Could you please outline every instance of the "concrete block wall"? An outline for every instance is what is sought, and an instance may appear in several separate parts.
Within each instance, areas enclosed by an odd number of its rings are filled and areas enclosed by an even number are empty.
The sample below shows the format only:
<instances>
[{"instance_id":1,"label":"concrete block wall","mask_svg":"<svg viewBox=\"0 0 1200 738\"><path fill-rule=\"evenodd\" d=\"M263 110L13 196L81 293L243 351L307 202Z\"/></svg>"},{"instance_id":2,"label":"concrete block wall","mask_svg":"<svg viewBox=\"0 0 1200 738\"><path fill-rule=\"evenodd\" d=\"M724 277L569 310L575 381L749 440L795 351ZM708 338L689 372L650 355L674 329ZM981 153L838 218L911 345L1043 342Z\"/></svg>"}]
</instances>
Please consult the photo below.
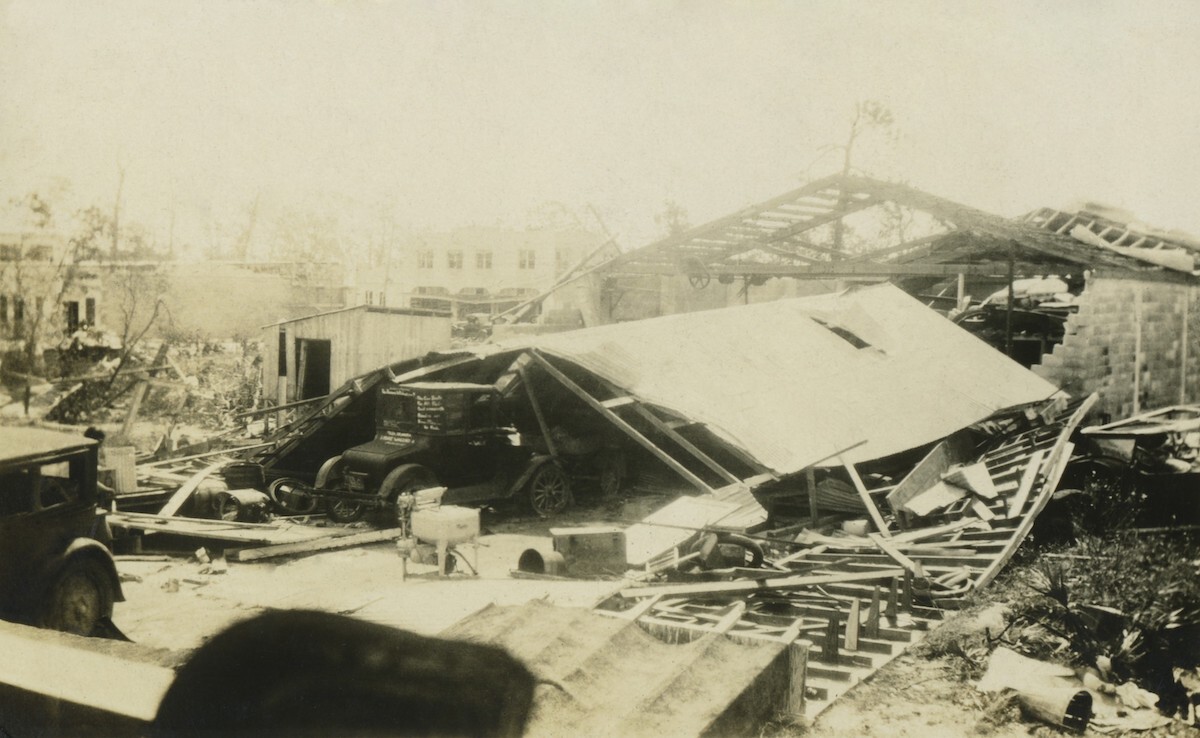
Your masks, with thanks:
<instances>
[{"instance_id":1,"label":"concrete block wall","mask_svg":"<svg viewBox=\"0 0 1200 738\"><path fill-rule=\"evenodd\" d=\"M1170 405L1200 401L1200 286L1176 281L1160 281L1135 275L1105 276L1091 276L1079 300L1079 312L1067 319L1065 340L1044 357L1041 364L1033 366L1033 371L1074 395L1101 394L1096 410L1116 419Z\"/></svg>"}]
</instances>

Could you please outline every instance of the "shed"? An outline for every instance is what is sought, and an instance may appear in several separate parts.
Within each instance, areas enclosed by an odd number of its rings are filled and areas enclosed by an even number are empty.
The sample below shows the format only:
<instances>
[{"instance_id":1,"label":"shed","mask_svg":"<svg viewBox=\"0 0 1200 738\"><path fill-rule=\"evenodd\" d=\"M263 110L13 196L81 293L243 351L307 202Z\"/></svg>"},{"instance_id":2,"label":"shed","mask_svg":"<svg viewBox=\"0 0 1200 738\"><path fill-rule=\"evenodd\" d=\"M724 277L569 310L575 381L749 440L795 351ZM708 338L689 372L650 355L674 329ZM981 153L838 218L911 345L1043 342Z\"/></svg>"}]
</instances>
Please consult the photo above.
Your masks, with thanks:
<instances>
[{"instance_id":1,"label":"shed","mask_svg":"<svg viewBox=\"0 0 1200 738\"><path fill-rule=\"evenodd\" d=\"M264 360L262 377L264 397L273 398L282 403L324 396L350 379L392 362L421 355L450 346L451 318L444 313L426 310L362 305L278 322L263 327Z\"/></svg>"}]
</instances>

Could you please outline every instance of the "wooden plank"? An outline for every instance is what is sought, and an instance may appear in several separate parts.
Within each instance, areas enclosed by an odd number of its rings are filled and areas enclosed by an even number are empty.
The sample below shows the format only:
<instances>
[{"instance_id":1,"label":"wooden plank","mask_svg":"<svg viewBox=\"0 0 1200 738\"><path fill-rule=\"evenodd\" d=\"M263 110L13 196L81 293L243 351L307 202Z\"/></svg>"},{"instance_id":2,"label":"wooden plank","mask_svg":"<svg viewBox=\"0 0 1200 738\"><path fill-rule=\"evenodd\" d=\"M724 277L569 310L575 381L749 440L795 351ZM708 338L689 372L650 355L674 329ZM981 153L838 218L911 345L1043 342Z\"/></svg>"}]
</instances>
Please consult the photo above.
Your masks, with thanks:
<instances>
[{"instance_id":1,"label":"wooden plank","mask_svg":"<svg viewBox=\"0 0 1200 738\"><path fill-rule=\"evenodd\" d=\"M307 541L281 544L241 551L232 557L237 561L248 562L293 555L320 552L394 540L403 536L404 532L399 528L394 528L347 535L334 535Z\"/></svg>"},{"instance_id":2,"label":"wooden plank","mask_svg":"<svg viewBox=\"0 0 1200 738\"><path fill-rule=\"evenodd\" d=\"M846 469L862 501L880 534L889 537L891 533L878 508L853 465L845 461L844 457L838 456L839 460Z\"/></svg>"},{"instance_id":3,"label":"wooden plank","mask_svg":"<svg viewBox=\"0 0 1200 738\"><path fill-rule=\"evenodd\" d=\"M998 516L980 499L976 497L972 497L969 503L969 507L980 520L989 521Z\"/></svg>"},{"instance_id":4,"label":"wooden plank","mask_svg":"<svg viewBox=\"0 0 1200 738\"><path fill-rule=\"evenodd\" d=\"M175 516L184 504L191 496L202 481L228 463L225 459L218 462L211 464L195 474L175 492L159 512L163 516Z\"/></svg>"},{"instance_id":5,"label":"wooden plank","mask_svg":"<svg viewBox=\"0 0 1200 738\"><path fill-rule=\"evenodd\" d=\"M934 446L924 458L888 494L885 499L894 512L900 510L908 500L927 489L941 479L941 475L954 464L966 461L969 457L969 448L964 440L956 436L952 436Z\"/></svg>"},{"instance_id":6,"label":"wooden plank","mask_svg":"<svg viewBox=\"0 0 1200 738\"><path fill-rule=\"evenodd\" d=\"M917 576L926 576L924 569L919 563L914 561L901 552L884 537L876 533L872 533L867 537L881 550L888 556L899 564L907 571L911 572Z\"/></svg>"},{"instance_id":7,"label":"wooden plank","mask_svg":"<svg viewBox=\"0 0 1200 738\"><path fill-rule=\"evenodd\" d=\"M962 519L948 524L927 528L916 529L892 536L892 543L914 543L924 541L935 537L952 533L969 528L978 527L991 528L985 522L968 519Z\"/></svg>"},{"instance_id":8,"label":"wooden plank","mask_svg":"<svg viewBox=\"0 0 1200 738\"><path fill-rule=\"evenodd\" d=\"M1008 508L1008 517L1013 518L1018 516L1023 508L1039 472L1045 452L1040 450L1032 455L1022 474L1017 490L1010 500Z\"/></svg>"},{"instance_id":9,"label":"wooden plank","mask_svg":"<svg viewBox=\"0 0 1200 738\"><path fill-rule=\"evenodd\" d=\"M897 567L889 567L878 571L840 574L794 576L756 580L747 580L674 585L660 585L622 589L620 595L627 598L651 597L660 594L664 596L680 596L751 592L759 590L779 590L796 589L816 585L880 580L902 575L905 569Z\"/></svg>"},{"instance_id":10,"label":"wooden plank","mask_svg":"<svg viewBox=\"0 0 1200 738\"><path fill-rule=\"evenodd\" d=\"M544 358L535 350L531 350L530 355L548 374L598 412L671 469L703 492L712 493L714 489L643 435L589 394Z\"/></svg>"}]
</instances>

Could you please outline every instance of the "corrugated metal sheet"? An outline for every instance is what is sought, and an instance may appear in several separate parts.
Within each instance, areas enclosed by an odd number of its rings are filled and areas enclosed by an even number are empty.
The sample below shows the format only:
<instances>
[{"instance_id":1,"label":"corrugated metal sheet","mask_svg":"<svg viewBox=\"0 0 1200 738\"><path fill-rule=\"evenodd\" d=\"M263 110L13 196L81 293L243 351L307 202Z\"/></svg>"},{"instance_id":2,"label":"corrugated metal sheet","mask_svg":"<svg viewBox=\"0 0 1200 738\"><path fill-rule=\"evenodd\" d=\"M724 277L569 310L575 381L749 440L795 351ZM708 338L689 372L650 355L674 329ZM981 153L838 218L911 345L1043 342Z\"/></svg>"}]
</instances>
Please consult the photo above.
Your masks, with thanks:
<instances>
[{"instance_id":1,"label":"corrugated metal sheet","mask_svg":"<svg viewBox=\"0 0 1200 738\"><path fill-rule=\"evenodd\" d=\"M1005 408L1048 398L1057 389L893 286L884 284L841 293L678 315L544 336L520 342L590 370L643 402L654 404L704 424L778 473L793 473L862 441L866 442L845 455L852 462L878 458L932 442Z\"/></svg>"}]
</instances>

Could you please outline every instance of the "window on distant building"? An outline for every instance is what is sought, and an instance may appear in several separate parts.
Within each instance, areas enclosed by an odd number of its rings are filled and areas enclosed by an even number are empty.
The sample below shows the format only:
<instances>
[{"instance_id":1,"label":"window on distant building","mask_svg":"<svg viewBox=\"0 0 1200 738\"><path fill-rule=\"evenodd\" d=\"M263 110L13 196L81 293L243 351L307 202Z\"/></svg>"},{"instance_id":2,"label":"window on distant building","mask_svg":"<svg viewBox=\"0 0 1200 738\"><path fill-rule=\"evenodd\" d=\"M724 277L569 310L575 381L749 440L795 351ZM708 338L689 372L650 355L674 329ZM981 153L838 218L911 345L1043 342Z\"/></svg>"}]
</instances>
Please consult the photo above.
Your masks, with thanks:
<instances>
[{"instance_id":1,"label":"window on distant building","mask_svg":"<svg viewBox=\"0 0 1200 738\"><path fill-rule=\"evenodd\" d=\"M27 259L34 261L53 261L54 257L53 250L50 246L35 246L27 250Z\"/></svg>"},{"instance_id":2,"label":"window on distant building","mask_svg":"<svg viewBox=\"0 0 1200 738\"><path fill-rule=\"evenodd\" d=\"M561 272L566 270L570 265L570 249L563 247L559 247L555 249L555 262L556 272Z\"/></svg>"},{"instance_id":3,"label":"window on distant building","mask_svg":"<svg viewBox=\"0 0 1200 738\"><path fill-rule=\"evenodd\" d=\"M374 293L371 291L365 291L365 305L374 305Z\"/></svg>"},{"instance_id":4,"label":"window on distant building","mask_svg":"<svg viewBox=\"0 0 1200 738\"><path fill-rule=\"evenodd\" d=\"M518 264L520 269L531 270L536 268L536 252L531 249L523 249L519 251L519 262Z\"/></svg>"},{"instance_id":5,"label":"window on distant building","mask_svg":"<svg viewBox=\"0 0 1200 738\"><path fill-rule=\"evenodd\" d=\"M434 252L431 250L422 250L417 253L417 264L418 268L427 269L431 269L434 265Z\"/></svg>"},{"instance_id":6,"label":"window on distant building","mask_svg":"<svg viewBox=\"0 0 1200 738\"><path fill-rule=\"evenodd\" d=\"M17 261L20 257L20 245L4 244L0 246L0 260L9 261Z\"/></svg>"},{"instance_id":7,"label":"window on distant building","mask_svg":"<svg viewBox=\"0 0 1200 738\"><path fill-rule=\"evenodd\" d=\"M8 312L8 295L0 295L0 325L7 325L9 321Z\"/></svg>"},{"instance_id":8,"label":"window on distant building","mask_svg":"<svg viewBox=\"0 0 1200 738\"><path fill-rule=\"evenodd\" d=\"M462 269L463 265L463 252L460 250L451 250L447 252L447 264L450 269Z\"/></svg>"},{"instance_id":9,"label":"window on distant building","mask_svg":"<svg viewBox=\"0 0 1200 738\"><path fill-rule=\"evenodd\" d=\"M86 316L85 320L89 327L94 327L96 322L96 299L92 297L88 297L86 300L86 309L85 307Z\"/></svg>"},{"instance_id":10,"label":"window on distant building","mask_svg":"<svg viewBox=\"0 0 1200 738\"><path fill-rule=\"evenodd\" d=\"M477 269L492 269L492 252L489 250L481 250L476 252L475 256L476 266Z\"/></svg>"},{"instance_id":11,"label":"window on distant building","mask_svg":"<svg viewBox=\"0 0 1200 738\"><path fill-rule=\"evenodd\" d=\"M25 315L25 303L24 298L18 296L14 298L13 305L13 322L15 326L19 328L23 323Z\"/></svg>"}]
</instances>

